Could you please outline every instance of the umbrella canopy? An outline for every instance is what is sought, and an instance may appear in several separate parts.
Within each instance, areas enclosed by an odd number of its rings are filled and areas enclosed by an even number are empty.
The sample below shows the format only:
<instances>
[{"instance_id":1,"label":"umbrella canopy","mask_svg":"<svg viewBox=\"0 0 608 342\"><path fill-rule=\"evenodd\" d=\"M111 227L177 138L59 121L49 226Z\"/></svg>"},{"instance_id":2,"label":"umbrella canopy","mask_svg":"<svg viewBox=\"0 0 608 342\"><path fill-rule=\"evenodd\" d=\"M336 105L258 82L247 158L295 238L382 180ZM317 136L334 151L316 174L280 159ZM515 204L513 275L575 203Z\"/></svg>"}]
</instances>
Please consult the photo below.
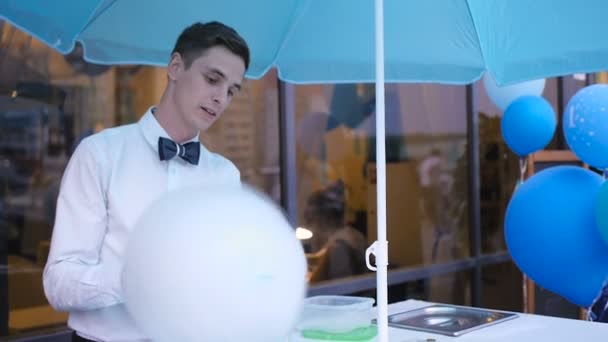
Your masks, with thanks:
<instances>
[{"instance_id":1,"label":"umbrella canopy","mask_svg":"<svg viewBox=\"0 0 608 342\"><path fill-rule=\"evenodd\" d=\"M293 83L348 82L374 82L375 76L373 1L331 0L222 0L81 0L25 0L0 2L0 16L65 54L73 49L75 41L82 42L87 60L93 63L166 65L175 39L184 27L196 21L218 20L232 26L240 32L249 43L252 51L252 63L247 75L252 78L261 77L270 67L277 66L280 79ZM608 26L604 17L608 9L608 2L601 0L385 0L385 77L387 81L466 84L476 80L486 69L491 72L499 84L503 84L576 72L604 71L608 65L608 41L602 37Z\"/></svg>"}]
</instances>

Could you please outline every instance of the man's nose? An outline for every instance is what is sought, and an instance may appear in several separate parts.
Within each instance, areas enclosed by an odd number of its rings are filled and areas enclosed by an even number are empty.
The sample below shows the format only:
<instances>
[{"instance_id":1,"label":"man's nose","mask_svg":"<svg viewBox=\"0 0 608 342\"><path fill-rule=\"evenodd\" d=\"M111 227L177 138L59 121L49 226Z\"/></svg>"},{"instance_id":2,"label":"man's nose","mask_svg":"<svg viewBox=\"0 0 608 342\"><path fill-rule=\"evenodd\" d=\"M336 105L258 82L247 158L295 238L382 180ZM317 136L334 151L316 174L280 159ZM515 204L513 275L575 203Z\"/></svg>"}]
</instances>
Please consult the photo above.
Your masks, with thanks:
<instances>
[{"instance_id":1,"label":"man's nose","mask_svg":"<svg viewBox=\"0 0 608 342\"><path fill-rule=\"evenodd\" d=\"M227 92L222 88L218 88L214 93L213 95L213 99L214 103L222 105L226 102L227 98Z\"/></svg>"}]
</instances>

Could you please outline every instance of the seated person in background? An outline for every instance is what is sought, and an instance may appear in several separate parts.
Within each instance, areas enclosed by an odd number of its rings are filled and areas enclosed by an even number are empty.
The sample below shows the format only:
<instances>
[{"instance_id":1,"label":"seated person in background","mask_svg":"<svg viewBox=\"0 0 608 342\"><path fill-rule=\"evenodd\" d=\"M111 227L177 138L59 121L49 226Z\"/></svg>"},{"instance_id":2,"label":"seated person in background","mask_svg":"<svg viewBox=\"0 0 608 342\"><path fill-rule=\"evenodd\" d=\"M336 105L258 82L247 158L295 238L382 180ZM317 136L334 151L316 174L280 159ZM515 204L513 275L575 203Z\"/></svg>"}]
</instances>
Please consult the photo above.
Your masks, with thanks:
<instances>
[{"instance_id":1,"label":"seated person in background","mask_svg":"<svg viewBox=\"0 0 608 342\"><path fill-rule=\"evenodd\" d=\"M311 278L311 282L346 277L366 272L365 255L367 244L365 237L357 230L347 225L345 221L345 202L344 185L340 180L323 189L314 193L308 198L304 218L306 227L313 232L313 237L311 242L313 251L326 250Z\"/></svg>"}]
</instances>

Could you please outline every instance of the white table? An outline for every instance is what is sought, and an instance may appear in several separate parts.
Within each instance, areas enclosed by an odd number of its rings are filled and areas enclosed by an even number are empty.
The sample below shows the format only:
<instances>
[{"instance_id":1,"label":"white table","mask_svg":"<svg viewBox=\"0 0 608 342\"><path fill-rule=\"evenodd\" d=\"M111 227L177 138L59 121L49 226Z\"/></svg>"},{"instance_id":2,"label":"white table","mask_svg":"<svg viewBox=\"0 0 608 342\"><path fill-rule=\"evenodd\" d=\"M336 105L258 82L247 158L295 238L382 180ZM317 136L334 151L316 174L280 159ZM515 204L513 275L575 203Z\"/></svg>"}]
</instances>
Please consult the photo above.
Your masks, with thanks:
<instances>
[{"instance_id":1,"label":"white table","mask_svg":"<svg viewBox=\"0 0 608 342\"><path fill-rule=\"evenodd\" d=\"M411 342L426 341L426 339L433 339L437 342L453 341L466 342L539 342L572 341L583 341L588 342L597 341L608 342L608 324L553 317L518 313L520 317L470 332L459 337L452 337L389 327L389 342ZM389 315L429 306L436 303L414 300L401 302L389 305Z\"/></svg>"}]
</instances>

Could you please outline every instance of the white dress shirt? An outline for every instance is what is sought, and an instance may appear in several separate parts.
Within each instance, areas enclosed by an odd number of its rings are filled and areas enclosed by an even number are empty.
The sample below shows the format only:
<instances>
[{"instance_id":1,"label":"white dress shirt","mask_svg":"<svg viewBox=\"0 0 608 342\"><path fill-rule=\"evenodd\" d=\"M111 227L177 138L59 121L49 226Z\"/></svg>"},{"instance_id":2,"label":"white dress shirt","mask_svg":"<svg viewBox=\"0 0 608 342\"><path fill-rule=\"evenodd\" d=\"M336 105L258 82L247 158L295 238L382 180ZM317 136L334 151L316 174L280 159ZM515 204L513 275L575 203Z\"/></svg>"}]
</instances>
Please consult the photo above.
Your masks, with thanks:
<instances>
[{"instance_id":1,"label":"white dress shirt","mask_svg":"<svg viewBox=\"0 0 608 342\"><path fill-rule=\"evenodd\" d=\"M170 138L149 109L138 123L104 130L85 139L79 144L68 164L63 176L57 203L57 211L49 257L44 272L44 290L50 304L57 310L70 312L68 325L83 337L97 341L138 341L147 339L135 326L125 309L122 296L120 276L124 261L123 257L130 230L144 209L154 200L168 191L194 185L240 185L240 173L232 163L220 155L210 152L201 144L199 165L192 165L178 157L165 161L160 161L158 155L158 137Z\"/></svg>"}]
</instances>

